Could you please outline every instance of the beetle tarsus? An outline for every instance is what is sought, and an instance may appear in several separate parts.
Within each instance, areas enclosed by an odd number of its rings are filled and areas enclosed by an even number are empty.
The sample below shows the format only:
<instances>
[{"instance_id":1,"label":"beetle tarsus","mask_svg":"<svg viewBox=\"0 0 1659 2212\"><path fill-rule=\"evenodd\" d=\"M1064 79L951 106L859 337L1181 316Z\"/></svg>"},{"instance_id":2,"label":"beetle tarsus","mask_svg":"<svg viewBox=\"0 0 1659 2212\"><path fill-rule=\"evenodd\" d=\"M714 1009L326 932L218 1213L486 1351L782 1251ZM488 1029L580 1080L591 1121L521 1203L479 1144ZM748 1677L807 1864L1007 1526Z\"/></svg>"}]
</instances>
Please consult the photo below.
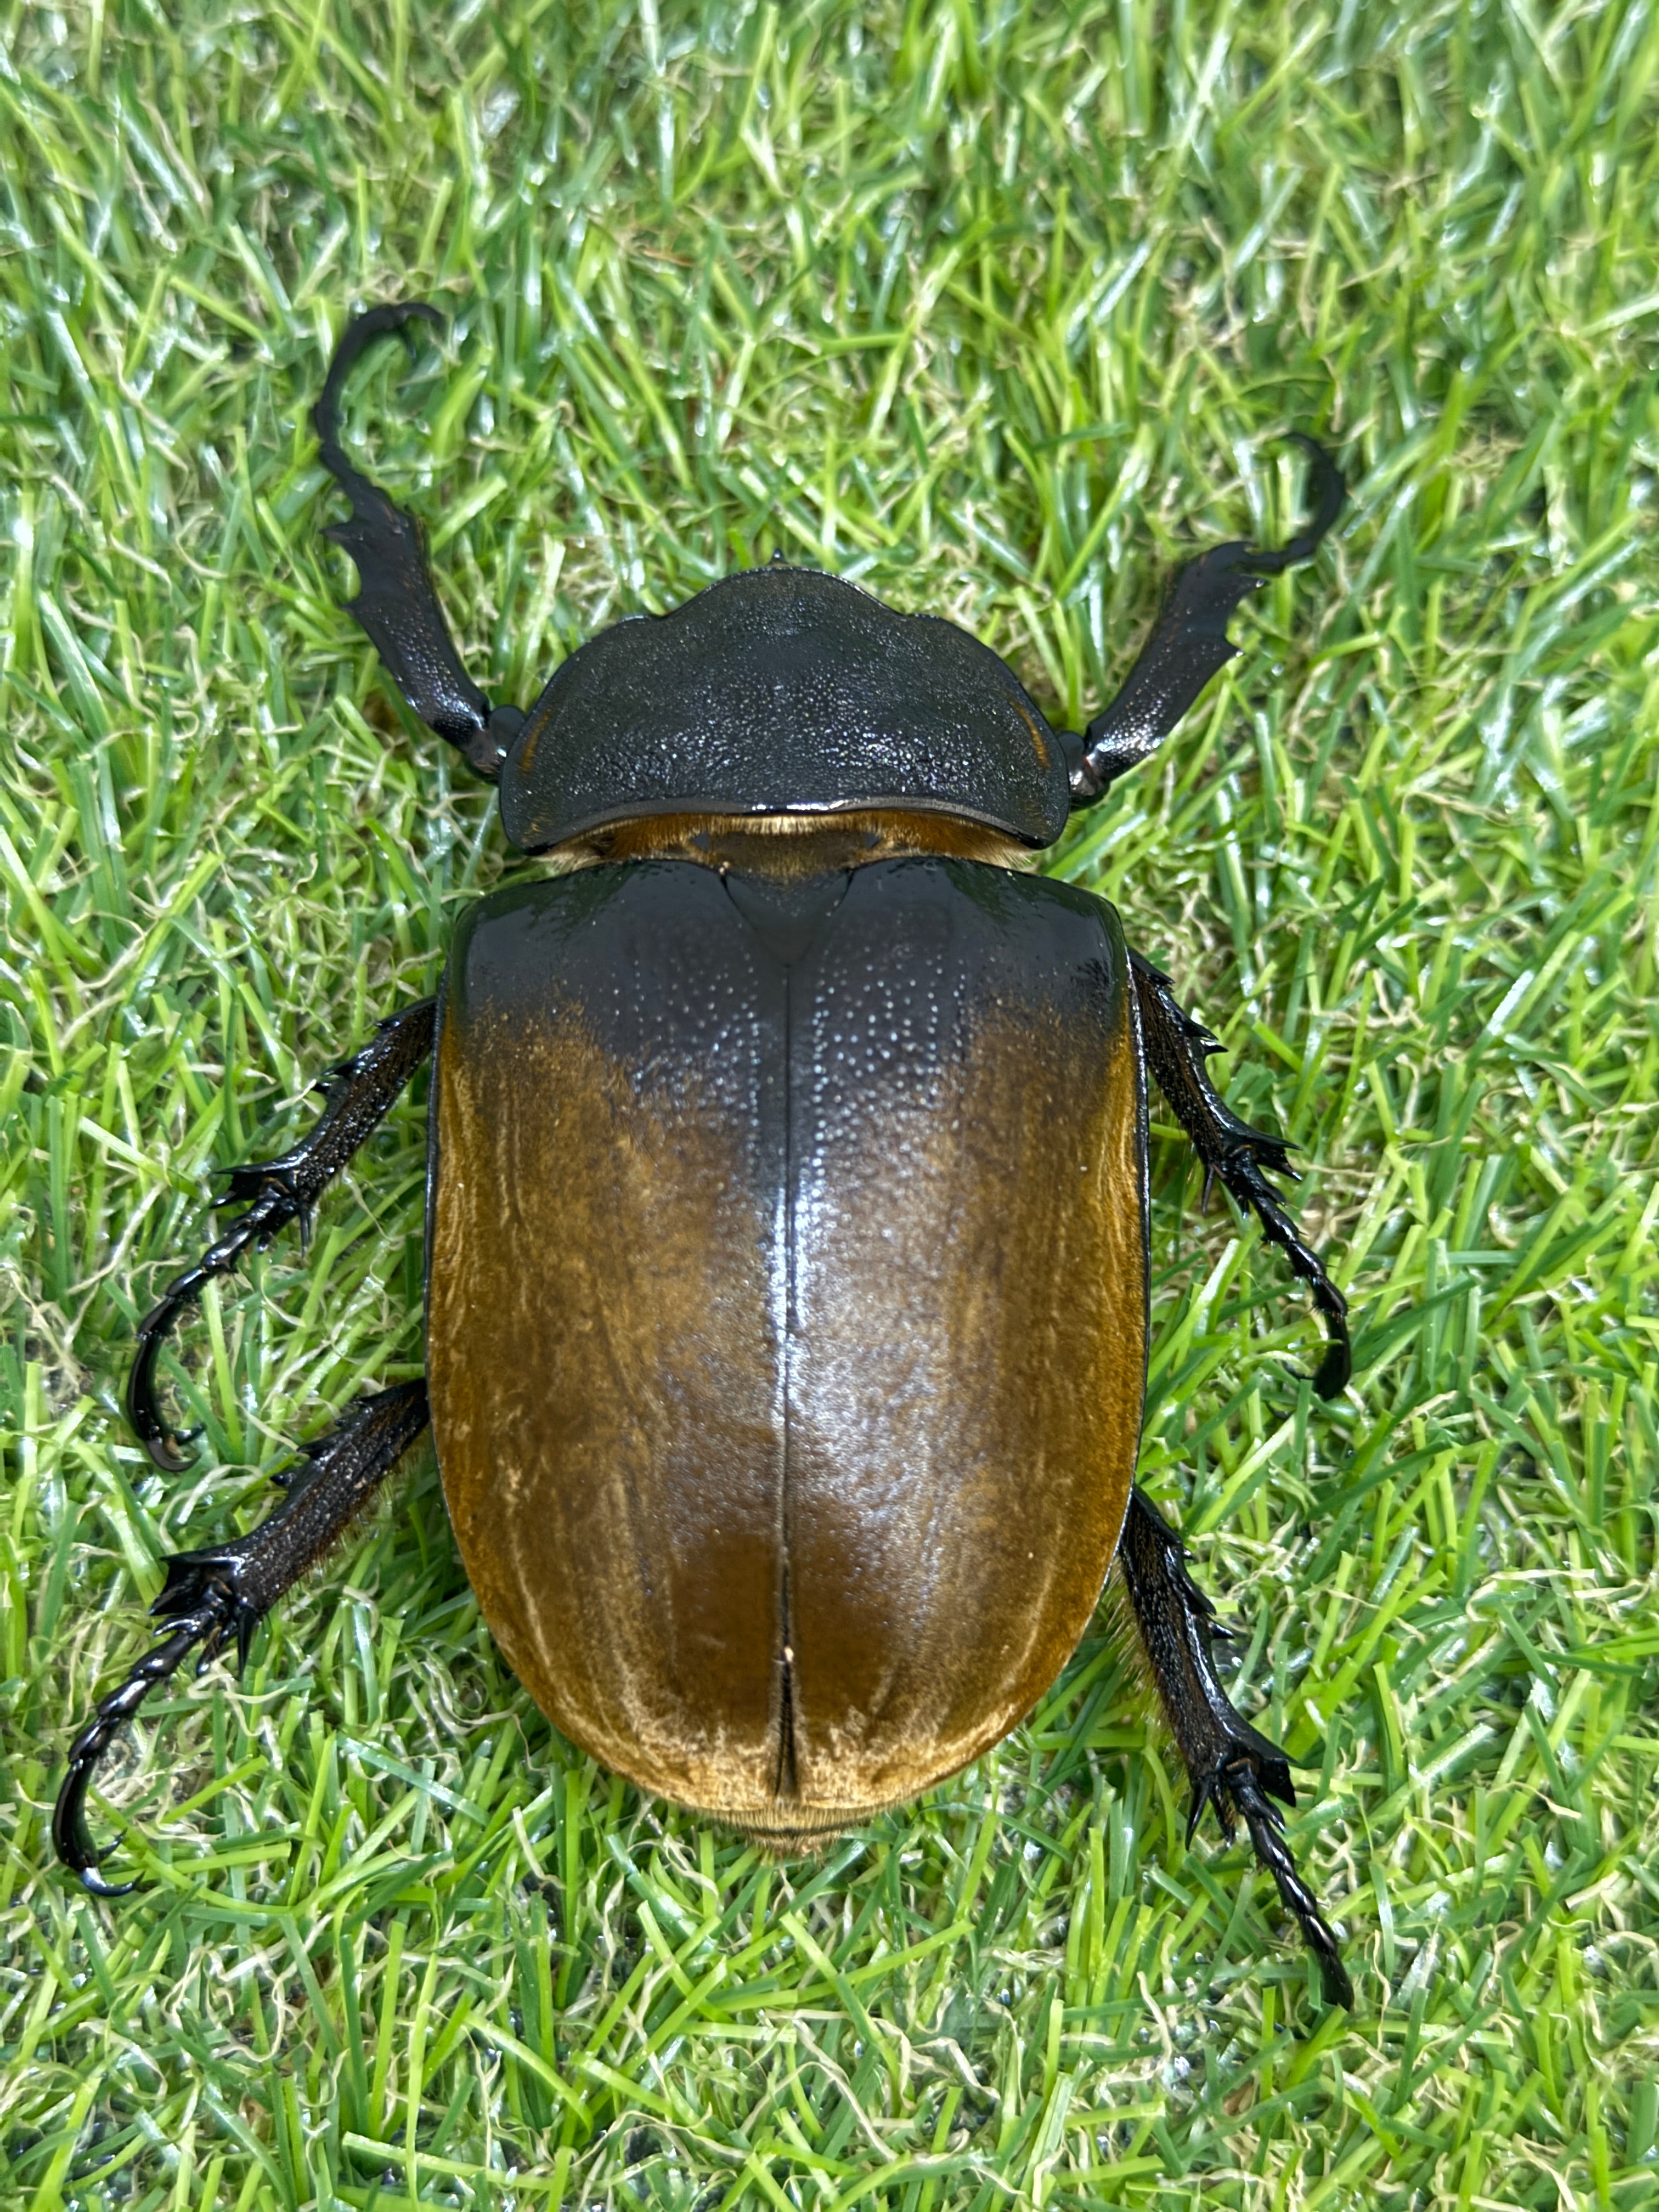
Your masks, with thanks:
<instances>
[{"instance_id":1,"label":"beetle tarsus","mask_svg":"<svg viewBox=\"0 0 1659 2212\"><path fill-rule=\"evenodd\" d=\"M1346 489L1334 461L1313 439L1297 432L1291 438L1310 455L1310 486L1316 510L1307 527L1279 549L1263 549L1239 541L1217 546L1179 569L1139 656L1112 704L1089 725L1070 771L1073 810L1091 805L1121 775L1150 756L1170 734L1214 674L1238 653L1227 636L1226 623L1241 602L1267 579L1311 556L1340 514Z\"/></svg>"},{"instance_id":2,"label":"beetle tarsus","mask_svg":"<svg viewBox=\"0 0 1659 2212\"><path fill-rule=\"evenodd\" d=\"M278 1509L250 1533L225 1544L168 1556L164 1587L150 1608L159 1641L116 1689L104 1698L70 1747L67 1771L54 1808L52 1835L58 1856L96 1896L119 1897L137 1885L110 1885L97 1870L106 1855L92 1843L85 1816L86 1795L99 1762L152 1689L169 1678L194 1651L204 1668L234 1638L237 1670L245 1665L254 1631L273 1604L342 1534L428 1425L426 1384L418 1379L359 1401L336 1427L301 1449Z\"/></svg>"},{"instance_id":3,"label":"beetle tarsus","mask_svg":"<svg viewBox=\"0 0 1659 2212\"><path fill-rule=\"evenodd\" d=\"M1191 1845L1206 1808L1212 1807L1224 1835L1231 1839L1237 1819L1243 1818L1259 1859L1273 1875L1282 1901L1298 1923L1308 1947L1319 1960L1326 2002L1352 2008L1354 1997L1337 1941L1284 1840L1281 1806L1295 1807L1296 1798L1285 1751L1250 1726L1233 1706L1217 1671L1213 1643L1223 1634L1211 1601L1188 1571L1182 1541L1139 1490L1132 1490L1118 1555L1139 1635L1160 1704L1186 1765L1193 1793L1186 1840Z\"/></svg>"},{"instance_id":4,"label":"beetle tarsus","mask_svg":"<svg viewBox=\"0 0 1659 2212\"><path fill-rule=\"evenodd\" d=\"M354 319L341 337L312 419L324 464L352 502L349 520L327 526L323 534L346 550L359 571L359 592L346 606L371 640L392 678L410 708L432 729L458 748L480 775L494 781L525 716L516 707L493 707L464 668L434 592L419 522L352 465L338 440L338 410L345 380L360 356L372 342L419 319L442 329L445 319L426 301L384 304Z\"/></svg>"},{"instance_id":5,"label":"beetle tarsus","mask_svg":"<svg viewBox=\"0 0 1659 2212\"><path fill-rule=\"evenodd\" d=\"M413 345L407 335L407 325L422 320L441 332L447 327L444 314L428 302L412 301L385 303L353 318L337 342L322 391L312 410L313 427L325 447L337 447L339 408L346 382L361 356L380 337L396 331L403 331L412 354Z\"/></svg>"},{"instance_id":6,"label":"beetle tarsus","mask_svg":"<svg viewBox=\"0 0 1659 2212\"><path fill-rule=\"evenodd\" d=\"M126 1384L125 1409L130 1425L155 1465L167 1472L179 1473L191 1462L173 1449L179 1439L170 1434L162 1420L155 1390L155 1369L159 1352L178 1313L194 1301L207 1282L229 1271L251 1244L266 1243L292 1215L284 1210L280 1193L264 1193L248 1212L240 1217L192 1267L176 1277L138 1326L135 1356Z\"/></svg>"},{"instance_id":7,"label":"beetle tarsus","mask_svg":"<svg viewBox=\"0 0 1659 2212\"><path fill-rule=\"evenodd\" d=\"M88 1893L112 1899L131 1893L137 1883L111 1884L97 1870L106 1854L94 1845L86 1821L84 1801L94 1771L119 1730L131 1719L152 1688L169 1678L194 1650L199 1650L204 1665L216 1656L234 1620L235 1595L224 1583L201 1588L201 1603L190 1606L174 1571L189 1555L167 1560L169 1581L150 1611L165 1616L156 1633L160 1640L114 1692L100 1702L90 1722L70 1746L67 1772L53 1810L52 1839L59 1860L76 1873Z\"/></svg>"},{"instance_id":8,"label":"beetle tarsus","mask_svg":"<svg viewBox=\"0 0 1659 2212\"><path fill-rule=\"evenodd\" d=\"M1231 1822L1222 1815L1222 1805L1228 1800L1244 1821L1257 1857L1273 1875L1283 1905L1297 1922L1306 1944L1318 1963L1325 2003L1352 2011L1356 2004L1352 1984L1341 1956L1338 1939L1322 1914L1315 1894L1302 1878L1283 1835L1284 1818L1247 1762L1238 1761L1220 1778L1215 1801L1224 1833L1231 1831Z\"/></svg>"},{"instance_id":9,"label":"beetle tarsus","mask_svg":"<svg viewBox=\"0 0 1659 2212\"><path fill-rule=\"evenodd\" d=\"M1352 1374L1352 1352L1346 1324L1346 1303L1315 1252L1303 1242L1268 1174L1300 1180L1285 1141L1252 1127L1234 1114L1208 1078L1206 1056L1223 1049L1218 1040L1181 1006L1170 978L1136 953L1130 959L1147 1058L1162 1092L1198 1153L1205 1169L1204 1202L1218 1179L1241 1209L1254 1212L1267 1240L1284 1252L1293 1272L1307 1284L1328 1333L1328 1346L1312 1379L1316 1395L1331 1399L1345 1389Z\"/></svg>"},{"instance_id":10,"label":"beetle tarsus","mask_svg":"<svg viewBox=\"0 0 1659 2212\"><path fill-rule=\"evenodd\" d=\"M136 1356L128 1379L125 1404L129 1423L156 1465L167 1472L180 1472L190 1462L179 1455L160 1412L154 1371L161 1346L179 1311L193 1302L207 1282L230 1271L250 1246L264 1244L296 1219L305 1237L312 1210L323 1190L376 1126L432 1048L436 1000L426 1000L380 1023L371 1043L331 1071L324 1081L326 1108L306 1139L289 1152L271 1160L231 1168L228 1187L219 1204L247 1203L250 1210L235 1219L194 1265L173 1280L138 1327Z\"/></svg>"}]
</instances>

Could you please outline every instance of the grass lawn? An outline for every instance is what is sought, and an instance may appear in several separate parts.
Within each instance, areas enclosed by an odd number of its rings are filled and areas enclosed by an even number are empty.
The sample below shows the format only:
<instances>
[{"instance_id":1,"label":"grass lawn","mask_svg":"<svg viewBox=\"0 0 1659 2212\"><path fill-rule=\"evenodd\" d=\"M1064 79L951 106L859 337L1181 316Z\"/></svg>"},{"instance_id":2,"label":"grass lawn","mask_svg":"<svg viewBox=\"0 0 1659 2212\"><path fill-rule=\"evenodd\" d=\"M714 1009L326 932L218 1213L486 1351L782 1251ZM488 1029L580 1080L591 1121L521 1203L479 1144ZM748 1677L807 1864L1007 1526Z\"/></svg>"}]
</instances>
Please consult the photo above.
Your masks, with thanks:
<instances>
[{"instance_id":1,"label":"grass lawn","mask_svg":"<svg viewBox=\"0 0 1659 2212\"><path fill-rule=\"evenodd\" d=\"M1659 2206L1655 890L1659 853L1659 21L1644 6L1266 0L9 1L0 36L0 1421L6 1447L0 1782L0 2202L148 2209L380 2204L995 2212L1003 2208ZM1121 908L1231 1056L1214 1064L1233 1103L1291 1133L1309 1167L1301 1215L1352 1304L1359 1371L1327 1408L1301 1381L1320 1331L1281 1262L1198 1179L1155 1114L1154 1352L1141 1471L1239 1633L1237 1696L1308 1768L1291 1831L1360 1991L1330 2014L1279 1907L1243 1845L1188 1850L1179 1760L1151 1721L1103 1619L1040 1709L994 1755L816 1862L793 1864L642 1797L556 1738L494 1652L456 1559L431 1455L261 1633L240 1683L222 1667L148 1707L106 1771L112 1871L143 1876L112 1907L74 1888L51 1861L46 1825L69 1729L135 1660L164 1553L252 1524L292 1443L420 1363L423 1088L320 1209L308 1255L292 1235L203 1301L169 1386L204 1431L189 1473L159 1475L118 1407L137 1316L210 1233L212 1176L309 1122L308 1084L383 1013L430 990L459 904L504 865L492 796L392 702L320 526L340 513L307 424L335 334L356 306L424 296L453 315L443 348L381 349L354 383L349 436L425 521L473 674L512 700L599 626L774 552L856 579L902 608L945 612L1012 660L1057 721L1086 719L1132 659L1171 568L1221 538L1293 524L1310 429L1338 452L1352 499L1311 566L1265 590L1234 623L1242 656L1161 755L1044 858Z\"/></svg>"}]
</instances>

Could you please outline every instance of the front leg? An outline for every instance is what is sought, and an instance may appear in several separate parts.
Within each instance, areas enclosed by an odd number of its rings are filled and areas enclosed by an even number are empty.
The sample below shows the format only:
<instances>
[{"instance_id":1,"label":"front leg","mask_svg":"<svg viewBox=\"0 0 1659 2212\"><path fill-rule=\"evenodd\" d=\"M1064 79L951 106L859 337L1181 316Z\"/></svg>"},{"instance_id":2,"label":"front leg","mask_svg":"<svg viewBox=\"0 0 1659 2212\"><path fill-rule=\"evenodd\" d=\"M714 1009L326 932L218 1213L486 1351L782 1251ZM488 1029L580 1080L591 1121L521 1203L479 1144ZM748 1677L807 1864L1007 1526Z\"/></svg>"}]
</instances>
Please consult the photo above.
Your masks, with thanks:
<instances>
[{"instance_id":1,"label":"front leg","mask_svg":"<svg viewBox=\"0 0 1659 2212\"><path fill-rule=\"evenodd\" d=\"M1227 621L1242 601L1270 577L1310 558L1336 520L1346 496L1344 482L1333 460L1312 439L1297 432L1291 439L1307 452L1316 511L1307 527L1280 549L1263 549L1239 541L1214 547L1180 569L1141 653L1112 705L1088 725L1071 778L1073 811L1091 805L1118 777L1152 755L1171 732L1214 674L1238 653L1227 636Z\"/></svg>"},{"instance_id":2,"label":"front leg","mask_svg":"<svg viewBox=\"0 0 1659 2212\"><path fill-rule=\"evenodd\" d=\"M1193 1793L1186 1840L1190 1845L1206 1804L1213 1806L1224 1835L1231 1839L1236 1819L1243 1818L1259 1860L1273 1873L1282 1901L1296 1918L1320 1966L1325 2002L1352 2010L1355 1998L1337 1940L1285 1842L1279 1804L1294 1806L1295 1797L1285 1752L1250 1726L1232 1705L1214 1665L1213 1638L1219 1634L1212 1606L1187 1571L1182 1541L1139 1490L1132 1490L1118 1557L1139 1639L1163 1711L1181 1752Z\"/></svg>"},{"instance_id":3,"label":"front leg","mask_svg":"<svg viewBox=\"0 0 1659 2212\"><path fill-rule=\"evenodd\" d=\"M1205 1059L1222 1048L1218 1042L1179 1006L1170 978L1133 951L1129 956L1146 1056L1160 1089L1205 1165L1205 1200L1218 1178L1241 1208L1254 1211L1267 1239L1285 1252L1294 1272L1310 1285L1316 1306L1326 1320L1329 1346L1313 1378L1316 1392L1328 1400L1340 1395L1350 1380L1352 1363L1345 1301L1315 1252L1304 1243L1266 1171L1298 1180L1285 1142L1249 1126L1231 1112L1208 1078Z\"/></svg>"},{"instance_id":4,"label":"front leg","mask_svg":"<svg viewBox=\"0 0 1659 2212\"><path fill-rule=\"evenodd\" d=\"M371 640L404 699L430 728L457 747L479 775L494 782L525 715L517 707L495 706L466 675L433 586L420 524L353 466L338 440L338 412L345 381L363 349L380 337L419 319L441 328L444 318L427 302L390 303L358 316L342 336L312 417L324 464L352 502L349 520L328 526L323 533L349 553L359 570L359 593L347 606Z\"/></svg>"}]
</instances>

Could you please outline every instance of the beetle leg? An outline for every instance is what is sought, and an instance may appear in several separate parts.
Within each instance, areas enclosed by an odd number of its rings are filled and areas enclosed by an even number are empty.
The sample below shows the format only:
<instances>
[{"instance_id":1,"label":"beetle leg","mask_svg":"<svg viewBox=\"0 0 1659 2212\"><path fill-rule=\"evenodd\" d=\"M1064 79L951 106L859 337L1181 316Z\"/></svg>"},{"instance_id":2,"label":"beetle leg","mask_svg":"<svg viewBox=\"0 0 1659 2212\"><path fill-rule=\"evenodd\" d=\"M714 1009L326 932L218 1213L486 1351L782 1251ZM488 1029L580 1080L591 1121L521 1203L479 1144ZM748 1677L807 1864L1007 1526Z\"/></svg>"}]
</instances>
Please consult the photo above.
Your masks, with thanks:
<instances>
[{"instance_id":1,"label":"beetle leg","mask_svg":"<svg viewBox=\"0 0 1659 2212\"><path fill-rule=\"evenodd\" d=\"M1305 530L1280 549L1261 549L1243 542L1223 544L1180 568L1146 644L1111 706L1088 725L1070 776L1073 811L1097 800L1113 781L1148 757L1173 730L1210 679L1237 651L1226 636L1226 623L1243 599L1268 578L1310 557L1334 523L1346 498L1346 485L1333 460L1312 439L1298 433L1291 435L1310 457L1310 488L1316 499L1316 513Z\"/></svg>"},{"instance_id":2,"label":"beetle leg","mask_svg":"<svg viewBox=\"0 0 1659 2212\"><path fill-rule=\"evenodd\" d=\"M1193 1794L1186 1839L1190 1846L1206 1806L1212 1805L1224 1833L1231 1841L1237 1816L1243 1818L1259 1860L1273 1873L1280 1897L1318 1960L1326 2002L1352 2009L1355 1999L1336 1938L1284 1841L1280 1806L1296 1802L1285 1753L1248 1723L1232 1705L1217 1672L1212 1643L1220 1632L1212 1603L1187 1571L1182 1542L1139 1489L1132 1489L1118 1555L1141 1642L1161 1705L1188 1771Z\"/></svg>"},{"instance_id":3,"label":"beetle leg","mask_svg":"<svg viewBox=\"0 0 1659 2212\"><path fill-rule=\"evenodd\" d=\"M338 441L337 410L344 383L357 358L375 338L420 319L442 328L444 318L427 302L385 304L356 319L343 333L312 418L324 465L351 500L351 520L326 527L324 534L347 551L359 571L359 592L347 607L369 637L404 700L429 727L459 748L478 773L493 781L525 715L516 707L495 708L469 678L459 659L433 585L419 523L350 465Z\"/></svg>"},{"instance_id":4,"label":"beetle leg","mask_svg":"<svg viewBox=\"0 0 1659 2212\"><path fill-rule=\"evenodd\" d=\"M85 1795L100 1759L153 1687L170 1676L194 1650L204 1668L234 1636L239 1668L245 1661L254 1628L279 1597L337 1540L428 1425L427 1386L421 1379L361 1400L337 1426L301 1449L298 1475L276 1512L246 1534L225 1545L172 1555L165 1562L167 1580L150 1611L159 1620L158 1642L115 1691L105 1698L70 1748L68 1770L54 1808L52 1833L58 1856L94 1894L113 1897L127 1893L136 1884L110 1885L96 1871L103 1855L91 1843L85 1820Z\"/></svg>"},{"instance_id":5,"label":"beetle leg","mask_svg":"<svg viewBox=\"0 0 1659 2212\"><path fill-rule=\"evenodd\" d=\"M1345 1389L1352 1375L1352 1351L1346 1323L1346 1303L1316 1254L1302 1241L1265 1170L1299 1180L1285 1141L1253 1128L1233 1114L1207 1076L1206 1056L1224 1048L1179 1005L1170 978L1133 951L1130 957L1146 1054L1162 1092L1204 1163L1206 1200L1214 1180L1220 1180L1240 1208L1255 1212L1267 1239L1284 1251L1294 1273L1310 1285L1316 1306L1325 1319L1329 1342L1312 1382L1319 1396L1331 1399Z\"/></svg>"},{"instance_id":6,"label":"beetle leg","mask_svg":"<svg viewBox=\"0 0 1659 2212\"><path fill-rule=\"evenodd\" d=\"M329 1101L320 1120L301 1143L282 1157L233 1169L223 1203L251 1201L248 1211L236 1218L196 1264L176 1278L138 1327L137 1352L128 1381L125 1404L130 1424L155 1464L170 1472L180 1471L189 1462L175 1454L160 1413L155 1389L155 1364L171 1322L209 1280L230 1270L250 1245L264 1243L295 1219L307 1234L311 1210L325 1186L371 1133L433 1048L435 1001L428 999L380 1023L369 1045L329 1072L319 1085Z\"/></svg>"}]
</instances>

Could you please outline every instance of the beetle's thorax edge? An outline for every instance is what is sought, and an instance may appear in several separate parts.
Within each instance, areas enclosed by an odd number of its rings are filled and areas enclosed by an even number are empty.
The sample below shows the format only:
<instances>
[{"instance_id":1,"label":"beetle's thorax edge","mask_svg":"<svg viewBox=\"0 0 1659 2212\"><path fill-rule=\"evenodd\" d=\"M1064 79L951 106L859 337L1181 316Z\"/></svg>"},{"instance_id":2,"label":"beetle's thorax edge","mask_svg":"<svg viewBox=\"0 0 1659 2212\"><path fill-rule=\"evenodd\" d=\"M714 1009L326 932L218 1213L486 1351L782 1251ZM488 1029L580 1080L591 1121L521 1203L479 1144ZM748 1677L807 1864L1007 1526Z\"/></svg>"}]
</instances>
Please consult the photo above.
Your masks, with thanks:
<instances>
[{"instance_id":1,"label":"beetle's thorax edge","mask_svg":"<svg viewBox=\"0 0 1659 2212\"><path fill-rule=\"evenodd\" d=\"M539 856L560 874L590 867L653 860L686 861L716 869L793 878L921 855L961 859L1007 869L1026 869L1035 861L1031 851L994 825L909 803L902 805L745 813L678 809L632 813L579 832Z\"/></svg>"}]
</instances>

